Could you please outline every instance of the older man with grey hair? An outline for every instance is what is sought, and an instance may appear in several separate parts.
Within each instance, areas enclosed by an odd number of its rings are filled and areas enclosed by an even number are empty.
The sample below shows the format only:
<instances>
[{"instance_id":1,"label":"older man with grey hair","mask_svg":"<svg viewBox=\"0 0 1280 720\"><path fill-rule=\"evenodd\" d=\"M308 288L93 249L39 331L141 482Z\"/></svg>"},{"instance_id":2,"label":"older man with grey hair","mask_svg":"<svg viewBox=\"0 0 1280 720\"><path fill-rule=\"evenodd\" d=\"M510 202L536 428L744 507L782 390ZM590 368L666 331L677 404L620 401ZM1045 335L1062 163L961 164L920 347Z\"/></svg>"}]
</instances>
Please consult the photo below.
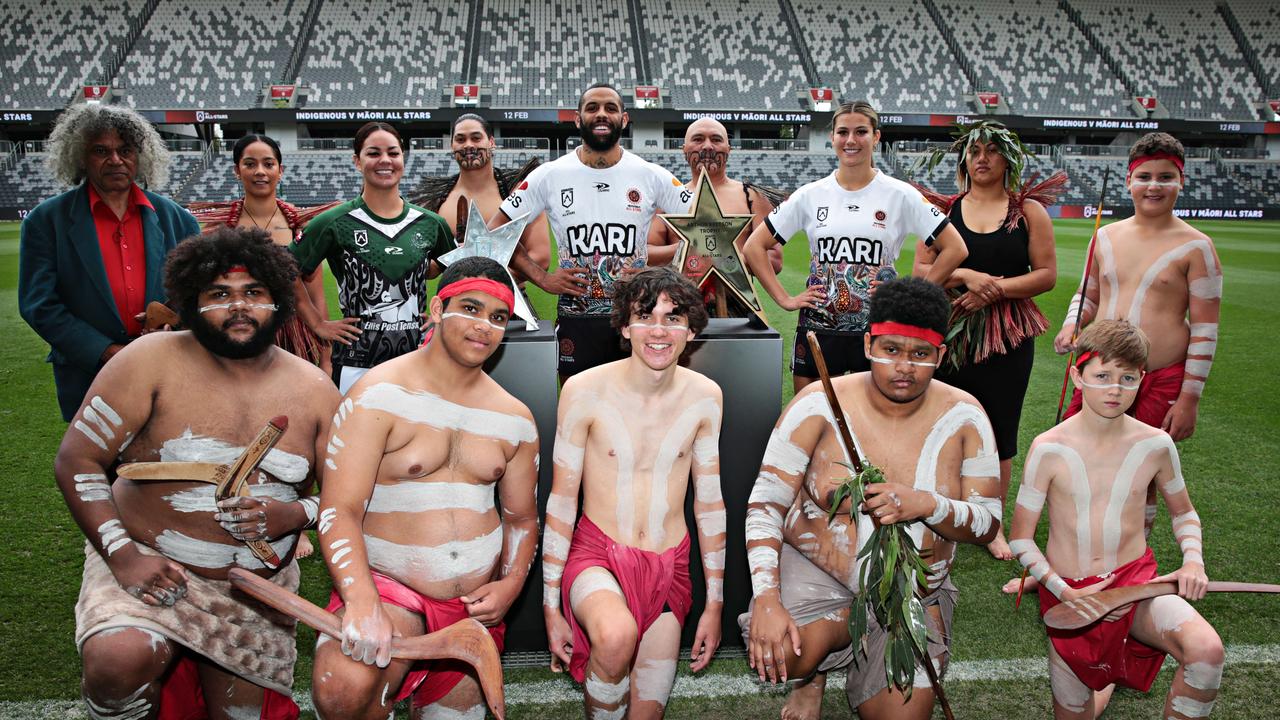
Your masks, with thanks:
<instances>
[{"instance_id":1,"label":"older man with grey hair","mask_svg":"<svg viewBox=\"0 0 1280 720\"><path fill-rule=\"evenodd\" d=\"M156 129L134 110L114 106L87 104L74 107L61 114L48 140L49 167L56 179L72 188L39 204L25 219L20 232L19 307L23 319L50 345L55 385L63 420L70 421L99 369L128 342L143 332L142 317L149 302L164 299L162 271L165 255L181 240L200 232L193 216L172 200L140 187L159 188L167 181L169 156Z\"/></svg>"}]
</instances>

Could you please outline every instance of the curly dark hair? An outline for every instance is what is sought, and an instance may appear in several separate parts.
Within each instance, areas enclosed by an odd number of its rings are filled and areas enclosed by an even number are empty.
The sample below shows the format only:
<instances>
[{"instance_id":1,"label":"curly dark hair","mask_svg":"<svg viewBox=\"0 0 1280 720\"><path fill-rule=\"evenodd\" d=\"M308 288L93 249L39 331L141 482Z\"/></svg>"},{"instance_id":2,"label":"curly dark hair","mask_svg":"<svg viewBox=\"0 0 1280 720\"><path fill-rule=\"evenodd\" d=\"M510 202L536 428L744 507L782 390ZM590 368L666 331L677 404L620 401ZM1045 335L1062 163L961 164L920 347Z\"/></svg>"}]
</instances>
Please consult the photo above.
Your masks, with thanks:
<instances>
[{"instance_id":1,"label":"curly dark hair","mask_svg":"<svg viewBox=\"0 0 1280 720\"><path fill-rule=\"evenodd\" d=\"M437 289L437 294L455 282L476 277L492 280L505 286L515 292L508 272L501 264L491 258L476 256L461 259L446 268L442 274ZM454 298L446 298L443 302L443 307L447 309L449 302Z\"/></svg>"},{"instance_id":2,"label":"curly dark hair","mask_svg":"<svg viewBox=\"0 0 1280 720\"><path fill-rule=\"evenodd\" d=\"M1129 158L1130 163L1137 158L1159 153L1167 153L1185 161L1185 152L1183 144L1167 132L1153 132L1145 135L1138 139L1130 149Z\"/></svg>"},{"instance_id":3,"label":"curly dark hair","mask_svg":"<svg viewBox=\"0 0 1280 720\"><path fill-rule=\"evenodd\" d=\"M940 286L920 278L902 277L885 282L877 287L871 299L868 317L869 323L896 322L936 331L945 337L948 329L950 305L945 292Z\"/></svg>"},{"instance_id":4,"label":"curly dark hair","mask_svg":"<svg viewBox=\"0 0 1280 720\"><path fill-rule=\"evenodd\" d=\"M690 280L670 267L663 266L645 268L629 278L622 279L615 285L610 319L612 327L621 334L621 329L629 325L634 307L643 312L651 312L658 301L661 294L665 292L674 306L674 312L683 314L687 317L691 333L700 334L708 324L708 316L701 293ZM630 341L623 337L620 344L624 351L631 352ZM692 350L692 346L687 344L682 357L687 356Z\"/></svg>"},{"instance_id":5,"label":"curly dark hair","mask_svg":"<svg viewBox=\"0 0 1280 720\"><path fill-rule=\"evenodd\" d=\"M284 323L295 311L294 281L299 277L298 266L292 254L285 247L275 244L267 232L258 228L240 228L221 225L209 232L183 240L169 253L164 270L164 283L169 302L179 313L184 326L190 327L198 315L198 294L235 265L244 265L251 276L266 286L277 308L276 323Z\"/></svg>"}]
</instances>

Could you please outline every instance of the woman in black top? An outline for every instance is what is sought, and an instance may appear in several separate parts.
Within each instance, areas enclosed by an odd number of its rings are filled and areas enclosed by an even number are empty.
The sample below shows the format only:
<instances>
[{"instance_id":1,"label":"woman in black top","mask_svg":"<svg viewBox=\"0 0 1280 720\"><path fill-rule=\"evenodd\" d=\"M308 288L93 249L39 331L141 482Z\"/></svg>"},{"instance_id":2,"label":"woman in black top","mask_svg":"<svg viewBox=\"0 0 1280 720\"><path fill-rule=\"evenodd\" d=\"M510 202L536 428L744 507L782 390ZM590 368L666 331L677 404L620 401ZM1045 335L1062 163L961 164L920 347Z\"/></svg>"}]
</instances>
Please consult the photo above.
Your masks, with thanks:
<instances>
[{"instance_id":1,"label":"woman in black top","mask_svg":"<svg viewBox=\"0 0 1280 720\"><path fill-rule=\"evenodd\" d=\"M1028 151L1015 134L994 120L959 127L957 138L948 151L957 155L956 179L960 193L952 198L925 191L926 196L948 216L967 244L968 255L947 284L953 298L953 312L947 341L948 351L936 378L975 395L991 420L998 448L1002 497L1008 493L1012 458L1017 454L1018 426L1034 358L1034 337L1044 333L1048 323L1031 298L1054 288L1057 273L1053 228L1045 206L1052 205L1067 179L1061 171L1039 185L1023 186L1022 175ZM1013 557L1002 530L987 548L999 560ZM922 276L929 269L931 250L918 244L916 275ZM946 152L938 152L931 160L934 166Z\"/></svg>"}]
</instances>

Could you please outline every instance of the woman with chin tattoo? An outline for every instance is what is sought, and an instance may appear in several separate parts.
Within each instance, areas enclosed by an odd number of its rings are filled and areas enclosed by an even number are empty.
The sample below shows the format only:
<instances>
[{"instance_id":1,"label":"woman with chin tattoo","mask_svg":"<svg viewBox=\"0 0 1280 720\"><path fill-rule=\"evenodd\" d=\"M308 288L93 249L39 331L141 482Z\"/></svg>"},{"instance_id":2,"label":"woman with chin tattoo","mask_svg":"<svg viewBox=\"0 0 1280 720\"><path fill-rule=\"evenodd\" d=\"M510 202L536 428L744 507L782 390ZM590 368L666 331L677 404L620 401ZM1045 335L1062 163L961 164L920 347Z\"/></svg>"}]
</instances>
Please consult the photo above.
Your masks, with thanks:
<instances>
[{"instance_id":1,"label":"woman with chin tattoo","mask_svg":"<svg viewBox=\"0 0 1280 720\"><path fill-rule=\"evenodd\" d=\"M233 172L243 187L243 198L222 202L192 202L189 208L206 231L219 226L258 228L266 231L277 244L286 246L300 238L307 221L333 206L336 202L313 207L299 208L279 198L278 191L284 168L280 147L275 140L265 135L247 133L233 145ZM276 343L285 350L329 371L330 348L296 315L284 323L277 332ZM310 305L313 316L328 317L322 277L317 275L309 282L296 284L295 291L299 305Z\"/></svg>"}]
</instances>

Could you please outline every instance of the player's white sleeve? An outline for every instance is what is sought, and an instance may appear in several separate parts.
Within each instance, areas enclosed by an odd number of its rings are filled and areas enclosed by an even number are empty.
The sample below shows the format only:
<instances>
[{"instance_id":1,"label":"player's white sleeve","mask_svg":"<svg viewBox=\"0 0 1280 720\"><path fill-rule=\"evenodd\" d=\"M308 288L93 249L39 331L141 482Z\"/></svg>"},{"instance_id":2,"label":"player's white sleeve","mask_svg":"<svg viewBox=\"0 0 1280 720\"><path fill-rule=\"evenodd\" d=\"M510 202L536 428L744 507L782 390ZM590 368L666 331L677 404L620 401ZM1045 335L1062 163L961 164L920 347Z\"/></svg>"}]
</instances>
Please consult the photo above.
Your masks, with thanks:
<instances>
[{"instance_id":1,"label":"player's white sleeve","mask_svg":"<svg viewBox=\"0 0 1280 720\"><path fill-rule=\"evenodd\" d=\"M802 189L776 207L765 217L765 223L779 245L784 244L797 232L804 229L804 209L808 204L804 202L806 195Z\"/></svg>"},{"instance_id":2,"label":"player's white sleeve","mask_svg":"<svg viewBox=\"0 0 1280 720\"><path fill-rule=\"evenodd\" d=\"M909 188L907 195L903 200L906 212L907 228L910 233L915 235L929 245L949 222L949 218L930 202L915 188Z\"/></svg>"},{"instance_id":3,"label":"player's white sleeve","mask_svg":"<svg viewBox=\"0 0 1280 720\"><path fill-rule=\"evenodd\" d=\"M687 212L692 198L692 191L686 188L682 182L664 168L654 165L653 184L655 192L655 205L664 212L670 214L679 214Z\"/></svg>"},{"instance_id":4,"label":"player's white sleeve","mask_svg":"<svg viewBox=\"0 0 1280 720\"><path fill-rule=\"evenodd\" d=\"M515 218L525 215L532 218L537 216L546 211L546 188L549 171L548 165L544 164L536 168L520 183L516 186L500 206L500 210L510 218Z\"/></svg>"}]
</instances>

